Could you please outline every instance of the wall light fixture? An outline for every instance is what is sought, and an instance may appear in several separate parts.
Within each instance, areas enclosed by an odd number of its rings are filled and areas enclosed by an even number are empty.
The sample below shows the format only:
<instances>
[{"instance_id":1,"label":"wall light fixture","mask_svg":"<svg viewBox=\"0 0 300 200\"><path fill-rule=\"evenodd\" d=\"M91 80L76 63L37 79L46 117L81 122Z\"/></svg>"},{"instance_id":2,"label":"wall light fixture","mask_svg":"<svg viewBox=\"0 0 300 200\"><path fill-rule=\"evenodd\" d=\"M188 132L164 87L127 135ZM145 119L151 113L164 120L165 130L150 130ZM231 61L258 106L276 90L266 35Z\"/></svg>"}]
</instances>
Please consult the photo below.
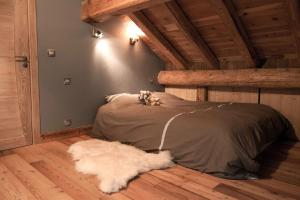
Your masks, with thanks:
<instances>
[{"instance_id":1,"label":"wall light fixture","mask_svg":"<svg viewBox=\"0 0 300 200\"><path fill-rule=\"evenodd\" d=\"M98 29L94 27L93 26L91 33L92 37L98 38L102 38L103 37L103 33Z\"/></svg>"},{"instance_id":2,"label":"wall light fixture","mask_svg":"<svg viewBox=\"0 0 300 200\"><path fill-rule=\"evenodd\" d=\"M134 45L135 43L139 41L140 36L144 36L144 34L136 25L133 21L129 21L127 25L127 33L129 37L129 41L130 45Z\"/></svg>"},{"instance_id":3,"label":"wall light fixture","mask_svg":"<svg viewBox=\"0 0 300 200\"><path fill-rule=\"evenodd\" d=\"M139 41L139 37L137 36L132 36L134 37L130 37L130 45L135 45L135 43Z\"/></svg>"}]
</instances>

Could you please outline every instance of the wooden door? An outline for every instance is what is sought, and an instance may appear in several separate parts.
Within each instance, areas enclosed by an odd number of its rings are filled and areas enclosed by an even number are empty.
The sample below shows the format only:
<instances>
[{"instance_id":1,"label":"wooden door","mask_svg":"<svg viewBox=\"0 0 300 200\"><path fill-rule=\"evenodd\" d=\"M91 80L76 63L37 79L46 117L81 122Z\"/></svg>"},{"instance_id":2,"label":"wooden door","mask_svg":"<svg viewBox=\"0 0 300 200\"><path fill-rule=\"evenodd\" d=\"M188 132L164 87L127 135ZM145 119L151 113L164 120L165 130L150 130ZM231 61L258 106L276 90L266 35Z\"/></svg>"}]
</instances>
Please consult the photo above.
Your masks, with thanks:
<instances>
[{"instance_id":1,"label":"wooden door","mask_svg":"<svg viewBox=\"0 0 300 200\"><path fill-rule=\"evenodd\" d=\"M29 42L28 19L28 0L0 0L0 150L8 149L26 145L32 144L31 106L30 87L30 64L25 60L29 58Z\"/></svg>"}]
</instances>

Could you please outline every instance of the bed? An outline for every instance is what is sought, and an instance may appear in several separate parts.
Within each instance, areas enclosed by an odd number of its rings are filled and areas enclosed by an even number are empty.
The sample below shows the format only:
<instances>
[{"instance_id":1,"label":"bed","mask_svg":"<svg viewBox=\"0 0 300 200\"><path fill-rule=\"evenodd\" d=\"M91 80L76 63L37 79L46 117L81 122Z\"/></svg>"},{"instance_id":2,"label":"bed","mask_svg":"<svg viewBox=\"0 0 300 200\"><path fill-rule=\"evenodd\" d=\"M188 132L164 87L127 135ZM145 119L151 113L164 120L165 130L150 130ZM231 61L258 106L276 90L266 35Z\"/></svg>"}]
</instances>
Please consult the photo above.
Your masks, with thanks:
<instances>
[{"instance_id":1,"label":"bed","mask_svg":"<svg viewBox=\"0 0 300 200\"><path fill-rule=\"evenodd\" d=\"M146 106L138 102L138 94L122 94L111 97L110 102L100 107L97 114L94 125L93 132L98 138L125 143L149 152L153 152L163 150L170 150L175 162L183 166L224 178L237 179L247 179L254 178L259 169L259 165L256 160L258 155L281 135L293 130L286 118L276 111L268 106L257 104L238 103L197 102L186 101L171 95L164 93L153 93L153 95L159 98L162 104L159 106Z\"/></svg>"}]
</instances>

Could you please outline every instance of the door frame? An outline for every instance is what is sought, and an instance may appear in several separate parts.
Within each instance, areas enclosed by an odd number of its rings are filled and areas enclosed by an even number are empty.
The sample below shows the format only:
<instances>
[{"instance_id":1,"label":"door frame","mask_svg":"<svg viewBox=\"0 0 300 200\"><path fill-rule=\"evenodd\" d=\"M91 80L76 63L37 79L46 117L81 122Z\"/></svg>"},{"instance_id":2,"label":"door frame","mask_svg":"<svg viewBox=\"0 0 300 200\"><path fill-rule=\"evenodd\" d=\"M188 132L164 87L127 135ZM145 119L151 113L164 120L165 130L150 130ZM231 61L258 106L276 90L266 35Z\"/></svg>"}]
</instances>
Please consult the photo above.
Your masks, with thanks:
<instances>
[{"instance_id":1,"label":"door frame","mask_svg":"<svg viewBox=\"0 0 300 200\"><path fill-rule=\"evenodd\" d=\"M31 91L31 100L32 118L31 122L32 124L32 137L33 144L36 144L41 142L41 134L40 115L40 111L39 90L38 65L38 60L37 39L37 27L36 18L37 20L36 11L36 0L27 0L28 4L28 22L29 28L28 26L29 34L29 43L30 65L30 73L31 87L30 85Z\"/></svg>"}]
</instances>

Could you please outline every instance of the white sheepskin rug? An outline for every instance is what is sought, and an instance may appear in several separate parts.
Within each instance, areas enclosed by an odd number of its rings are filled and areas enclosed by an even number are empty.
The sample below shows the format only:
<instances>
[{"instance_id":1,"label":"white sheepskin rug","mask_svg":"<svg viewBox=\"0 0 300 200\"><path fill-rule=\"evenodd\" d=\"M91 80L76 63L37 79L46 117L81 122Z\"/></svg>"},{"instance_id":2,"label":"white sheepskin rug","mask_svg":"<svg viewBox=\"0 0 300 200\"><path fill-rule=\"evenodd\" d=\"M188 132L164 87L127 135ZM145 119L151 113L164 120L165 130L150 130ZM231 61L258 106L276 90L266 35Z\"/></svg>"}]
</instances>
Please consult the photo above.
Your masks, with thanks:
<instances>
[{"instance_id":1,"label":"white sheepskin rug","mask_svg":"<svg viewBox=\"0 0 300 200\"><path fill-rule=\"evenodd\" d=\"M116 142L111 142L95 139L90 139L92 140L81 141L71 145L68 151L76 162L75 167L77 171L87 174L97 175L100 182L99 187L100 190L106 193L116 192L127 186L128 181L135 177L140 173L146 172L155 169L160 169L167 168L173 165L172 158L169 151L161 152L157 154L151 153L147 153L134 147Z\"/></svg>"}]
</instances>

